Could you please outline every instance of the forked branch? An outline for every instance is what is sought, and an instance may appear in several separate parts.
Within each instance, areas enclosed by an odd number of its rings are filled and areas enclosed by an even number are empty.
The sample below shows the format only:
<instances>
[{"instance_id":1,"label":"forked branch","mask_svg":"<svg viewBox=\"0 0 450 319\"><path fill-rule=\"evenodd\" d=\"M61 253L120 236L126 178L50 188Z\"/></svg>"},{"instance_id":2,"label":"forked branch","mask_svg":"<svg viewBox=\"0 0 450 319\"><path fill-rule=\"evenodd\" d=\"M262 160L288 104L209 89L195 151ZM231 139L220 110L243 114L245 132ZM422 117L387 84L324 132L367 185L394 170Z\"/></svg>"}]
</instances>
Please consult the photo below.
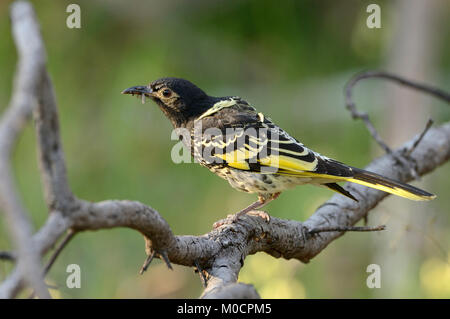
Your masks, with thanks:
<instances>
[{"instance_id":1,"label":"forked branch","mask_svg":"<svg viewBox=\"0 0 450 319\"><path fill-rule=\"evenodd\" d=\"M57 107L50 79L45 69L45 61L40 54L32 55L38 47L43 53L43 46L31 5L26 2L16 2L10 7L15 40L19 50L19 71L14 96L0 123L0 198L0 207L9 221L8 227L16 245L14 253L2 253L0 257L16 263L16 267L0 285L0 298L12 298L25 287L32 287L38 297L47 298L48 293L43 282L44 271L39 261L58 241L67 232L73 234L85 231L122 227L132 228L144 235L146 252L149 256L142 270L146 269L154 257L164 259L169 267L171 263L196 268L205 286L203 298L258 298L258 294L252 286L237 282L239 272L246 257L257 252L265 252L277 258L296 259L305 263L318 254L329 244L347 231L364 230L381 230L382 228L360 228L352 226L362 219L387 195L382 192L354 184L345 187L358 196L359 203L337 194L316 210L308 220L301 222L272 217L270 221L254 216L245 216L236 222L222 221L221 226L202 236L175 236L170 227L157 211L139 202L123 200L110 200L94 203L79 199L72 193L67 180L64 154L60 137ZM9 161L12 148L18 135L32 112L34 113L39 155L39 163L49 215L44 225L32 236L31 227L14 186ZM372 162L366 169L406 183L415 177L407 166L398 165L396 157L401 156L420 176L430 172L450 159L450 122L439 127L431 128L411 141ZM49 270L61 250L74 235L70 235L59 245L45 270ZM25 60L30 63L26 73L23 65ZM29 83L39 83L38 88Z\"/></svg>"}]
</instances>

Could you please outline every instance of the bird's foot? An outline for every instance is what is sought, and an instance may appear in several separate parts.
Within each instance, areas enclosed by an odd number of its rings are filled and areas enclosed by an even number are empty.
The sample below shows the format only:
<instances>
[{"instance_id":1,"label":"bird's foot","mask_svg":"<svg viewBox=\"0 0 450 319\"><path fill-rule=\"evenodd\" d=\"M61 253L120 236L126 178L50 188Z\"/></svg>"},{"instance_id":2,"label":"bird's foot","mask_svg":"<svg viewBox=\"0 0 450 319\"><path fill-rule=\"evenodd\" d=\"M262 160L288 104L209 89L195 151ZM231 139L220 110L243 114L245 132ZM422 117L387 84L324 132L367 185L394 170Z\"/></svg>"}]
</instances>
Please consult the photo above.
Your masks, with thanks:
<instances>
[{"instance_id":1,"label":"bird's foot","mask_svg":"<svg viewBox=\"0 0 450 319\"><path fill-rule=\"evenodd\" d=\"M280 193L275 193L268 196L270 197L259 195L258 200L253 203L252 204L233 215L228 215L226 219L220 220L213 224L213 228L215 229L225 224L230 224L237 221L242 215L246 214L255 215L260 217L264 219L268 222L270 221L270 217L267 212L258 210L258 209L263 207L263 206L279 197Z\"/></svg>"},{"instance_id":2,"label":"bird's foot","mask_svg":"<svg viewBox=\"0 0 450 319\"><path fill-rule=\"evenodd\" d=\"M266 211L256 210L252 210L244 213L239 213L228 215L227 218L219 220L213 224L213 228L216 229L226 224L231 224L236 222L244 215L248 215L255 216L259 217L263 219L267 222L270 222L270 216Z\"/></svg>"},{"instance_id":3,"label":"bird's foot","mask_svg":"<svg viewBox=\"0 0 450 319\"><path fill-rule=\"evenodd\" d=\"M266 211L258 210L248 211L247 215L252 215L260 217L266 221L268 224L270 221L270 216Z\"/></svg>"}]
</instances>

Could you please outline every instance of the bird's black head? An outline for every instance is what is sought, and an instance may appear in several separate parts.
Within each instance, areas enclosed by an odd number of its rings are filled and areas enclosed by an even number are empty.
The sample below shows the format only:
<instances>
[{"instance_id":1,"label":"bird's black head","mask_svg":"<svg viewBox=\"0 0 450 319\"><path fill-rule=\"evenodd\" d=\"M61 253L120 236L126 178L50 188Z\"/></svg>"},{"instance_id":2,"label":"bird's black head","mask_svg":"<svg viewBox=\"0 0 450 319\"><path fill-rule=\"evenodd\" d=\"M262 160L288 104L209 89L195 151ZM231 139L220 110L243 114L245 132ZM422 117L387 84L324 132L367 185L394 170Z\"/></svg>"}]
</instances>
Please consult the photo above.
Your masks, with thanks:
<instances>
[{"instance_id":1,"label":"bird's black head","mask_svg":"<svg viewBox=\"0 0 450 319\"><path fill-rule=\"evenodd\" d=\"M196 118L202 114L210 107L209 102L210 97L205 92L189 81L179 78L168 77L156 80L152 82L147 86L136 86L128 88L121 93L126 94L131 94L144 95L150 98L157 103L160 108L171 121L175 127L183 126L189 121Z\"/></svg>"}]
</instances>

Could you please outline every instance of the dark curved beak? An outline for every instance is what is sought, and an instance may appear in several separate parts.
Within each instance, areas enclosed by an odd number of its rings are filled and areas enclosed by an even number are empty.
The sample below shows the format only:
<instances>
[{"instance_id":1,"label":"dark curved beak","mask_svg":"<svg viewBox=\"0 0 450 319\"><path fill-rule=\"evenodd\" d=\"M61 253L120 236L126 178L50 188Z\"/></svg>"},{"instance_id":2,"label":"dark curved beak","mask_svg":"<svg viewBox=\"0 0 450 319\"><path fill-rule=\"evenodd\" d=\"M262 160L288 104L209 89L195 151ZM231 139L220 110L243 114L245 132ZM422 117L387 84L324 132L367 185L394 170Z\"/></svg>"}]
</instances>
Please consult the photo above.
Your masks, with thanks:
<instances>
[{"instance_id":1,"label":"dark curved beak","mask_svg":"<svg viewBox=\"0 0 450 319\"><path fill-rule=\"evenodd\" d=\"M152 89L146 86L135 86L128 88L121 92L123 94L132 94L132 95L136 94L141 95L145 95L149 97L151 96L153 92Z\"/></svg>"}]
</instances>

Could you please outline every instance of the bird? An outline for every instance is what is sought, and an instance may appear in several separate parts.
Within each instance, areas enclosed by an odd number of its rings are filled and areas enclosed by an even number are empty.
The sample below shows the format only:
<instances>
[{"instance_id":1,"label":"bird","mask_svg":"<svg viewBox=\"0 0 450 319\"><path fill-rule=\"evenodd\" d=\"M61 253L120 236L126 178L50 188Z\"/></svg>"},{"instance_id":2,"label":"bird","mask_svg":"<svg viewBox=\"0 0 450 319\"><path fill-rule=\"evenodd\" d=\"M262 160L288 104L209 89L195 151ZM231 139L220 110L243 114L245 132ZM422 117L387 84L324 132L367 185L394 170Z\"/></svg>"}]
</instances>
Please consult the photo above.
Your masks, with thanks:
<instances>
[{"instance_id":1,"label":"bird","mask_svg":"<svg viewBox=\"0 0 450 319\"><path fill-rule=\"evenodd\" d=\"M325 187L358 202L355 196L338 184L340 182L349 182L362 185L412 200L423 201L434 199L435 195L418 188L369 171L350 166L320 154L307 147L276 124L267 116L257 110L245 100L237 96L214 97L209 95L190 81L180 78L164 77L143 86L132 86L121 92L141 97L143 104L148 97L156 103L178 132L182 142L189 149L195 161L223 179L227 180L234 189L258 195L257 200L235 214L235 220L244 214L260 209L277 198L284 191L306 183Z\"/></svg>"}]
</instances>

